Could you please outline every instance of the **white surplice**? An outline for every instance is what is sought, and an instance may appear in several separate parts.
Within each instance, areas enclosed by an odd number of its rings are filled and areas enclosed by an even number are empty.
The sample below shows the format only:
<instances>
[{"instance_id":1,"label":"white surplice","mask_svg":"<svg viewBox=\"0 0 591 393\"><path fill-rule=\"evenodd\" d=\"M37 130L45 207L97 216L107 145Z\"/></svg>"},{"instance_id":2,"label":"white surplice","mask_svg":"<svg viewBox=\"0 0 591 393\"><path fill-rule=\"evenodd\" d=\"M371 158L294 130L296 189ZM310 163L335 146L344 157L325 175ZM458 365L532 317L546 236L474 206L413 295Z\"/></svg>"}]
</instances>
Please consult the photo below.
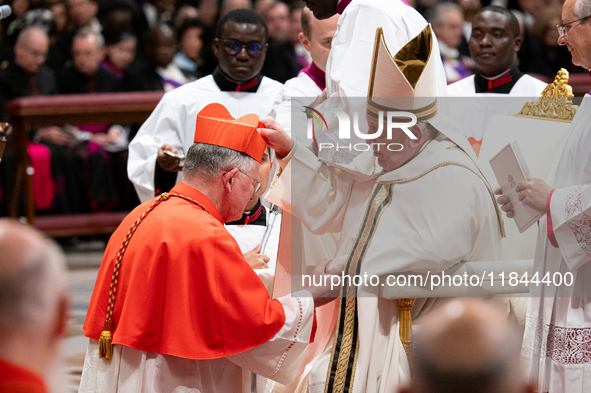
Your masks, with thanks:
<instances>
[{"instance_id":1,"label":"white surplice","mask_svg":"<svg viewBox=\"0 0 591 393\"><path fill-rule=\"evenodd\" d=\"M463 261L494 260L501 256L501 232L494 201L473 160L473 155L469 155L441 134L437 139L427 144L421 153L401 167L391 172L372 176L356 175L319 161L315 155L297 142L286 168L267 198L299 218L314 232L342 231L335 257L335 261L341 261L363 249L359 276L379 276L382 280L392 274L412 272L423 273L438 273ZM366 285L358 288L357 315L359 338L355 376L351 392L395 392L409 377L408 361L399 336L399 312L397 300L383 297L381 286ZM312 366L310 374L295 391L324 392L333 344L331 340L324 353ZM447 299L415 299L413 309L413 329L418 329L426 312L445 303ZM381 170L373 158L372 151L361 155L355 163L359 172L368 173L374 168L376 173ZM380 216L371 217L370 206L384 206ZM388 195L383 201L374 196L379 191ZM471 149L464 139L461 143L464 149Z\"/></svg>"},{"instance_id":2,"label":"white surplice","mask_svg":"<svg viewBox=\"0 0 591 393\"><path fill-rule=\"evenodd\" d=\"M548 184L555 188L550 201L550 217L558 249L549 242L546 216L540 220L533 272L538 272L541 281L548 271L548 279L552 284L541 283L531 288L522 353L532 380L538 383L540 392L565 393L579 393L591 391L591 262L591 152L591 95L586 95L557 154L547 179ZM558 279L568 280L572 277L572 285L554 286Z\"/></svg>"},{"instance_id":3,"label":"white surplice","mask_svg":"<svg viewBox=\"0 0 591 393\"><path fill-rule=\"evenodd\" d=\"M308 344L312 330L314 315L314 306L312 296L306 297L297 297L287 296L278 299L283 306L286 316L286 322L279 332L269 341L255 348L239 354L220 359L200 360L185 359L173 356L146 352L117 344L114 347L113 359L109 361L98 358L98 341L90 340L87 350L79 393L186 393L190 392L211 393L250 393L251 385L251 371L270 379L288 383L298 372L304 351Z\"/></svg>"},{"instance_id":4,"label":"white surplice","mask_svg":"<svg viewBox=\"0 0 591 393\"><path fill-rule=\"evenodd\" d=\"M544 89L548 84L529 75L524 74L515 84L508 94L513 96L530 97L539 97ZM474 81L475 76L471 75L448 86L448 95L456 97L468 97L485 95L486 96L502 96L505 94L493 93L476 93Z\"/></svg>"},{"instance_id":5,"label":"white surplice","mask_svg":"<svg viewBox=\"0 0 591 393\"><path fill-rule=\"evenodd\" d=\"M282 84L271 79L264 77L256 93L246 92L233 92L221 91L215 82L211 74L196 81L187 84L165 94L150 116L144 123L129 145L128 176L134 185L139 197L140 201L144 202L154 197L154 180L157 151L163 144L167 144L184 155L193 143L197 114L202 108L211 103L220 103L226 107L232 116L236 118L250 113L254 113L261 117L267 116L271 111L274 100L283 88ZM182 172L178 172L177 182L182 180Z\"/></svg>"},{"instance_id":6,"label":"white surplice","mask_svg":"<svg viewBox=\"0 0 591 393\"><path fill-rule=\"evenodd\" d=\"M448 86L448 106L444 110L458 122L467 138L472 138L476 141L482 141L488 122L493 115L501 115L510 116L519 112L525 103L537 100L547 84L529 75L523 75L515 84L508 94L492 93L475 93L474 74ZM511 97L511 99L502 101L504 97Z\"/></svg>"}]
</instances>

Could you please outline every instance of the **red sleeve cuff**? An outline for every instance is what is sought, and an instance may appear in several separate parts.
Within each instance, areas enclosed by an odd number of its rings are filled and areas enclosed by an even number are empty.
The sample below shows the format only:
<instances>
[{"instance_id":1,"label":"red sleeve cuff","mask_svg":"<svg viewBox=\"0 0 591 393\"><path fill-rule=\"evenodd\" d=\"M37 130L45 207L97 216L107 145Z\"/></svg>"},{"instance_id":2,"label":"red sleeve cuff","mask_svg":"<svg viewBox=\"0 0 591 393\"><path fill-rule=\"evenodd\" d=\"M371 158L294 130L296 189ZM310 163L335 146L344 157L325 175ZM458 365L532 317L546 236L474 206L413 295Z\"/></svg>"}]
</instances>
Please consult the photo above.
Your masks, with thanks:
<instances>
[{"instance_id":1,"label":"red sleeve cuff","mask_svg":"<svg viewBox=\"0 0 591 393\"><path fill-rule=\"evenodd\" d=\"M316 309L314 308L313 324L311 332L310 341L310 343L313 343L315 339L315 335L317 330L317 324L316 313Z\"/></svg>"},{"instance_id":2,"label":"red sleeve cuff","mask_svg":"<svg viewBox=\"0 0 591 393\"><path fill-rule=\"evenodd\" d=\"M551 202L551 198L554 191L553 189L549 196L547 202L546 210L547 216L547 233L550 244L554 247L557 248L559 247L556 238L554 234L551 216L550 206Z\"/></svg>"}]
</instances>

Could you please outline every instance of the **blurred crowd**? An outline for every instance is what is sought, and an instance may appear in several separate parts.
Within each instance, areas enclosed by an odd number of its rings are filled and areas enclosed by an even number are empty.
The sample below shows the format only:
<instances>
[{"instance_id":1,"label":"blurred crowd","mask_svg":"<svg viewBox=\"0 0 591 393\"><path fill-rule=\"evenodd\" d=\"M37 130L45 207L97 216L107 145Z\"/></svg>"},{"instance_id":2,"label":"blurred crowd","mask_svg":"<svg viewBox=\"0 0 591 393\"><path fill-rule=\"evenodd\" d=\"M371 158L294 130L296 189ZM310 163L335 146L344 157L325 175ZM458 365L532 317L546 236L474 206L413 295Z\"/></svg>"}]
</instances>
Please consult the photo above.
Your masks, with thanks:
<instances>
[{"instance_id":1,"label":"blurred crowd","mask_svg":"<svg viewBox=\"0 0 591 393\"><path fill-rule=\"evenodd\" d=\"M48 35L49 47L47 52L34 52L57 77L60 93L68 94L79 88L61 76L76 67L77 57L83 57L88 52L88 62L97 62L100 69L115 75L117 83L107 86L94 86L95 91L128 91L169 90L213 72L217 64L211 48L218 20L230 10L241 8L254 9L265 18L269 31L269 48L263 73L270 78L283 82L297 75L298 71L309 64L310 59L297 37L301 29L300 19L303 3L299 2L288 3L275 0L260 0L254 4L249 0L156 0L152 1L124 0L14 0L6 2L12 7L13 14L1 22L0 40L1 46L0 61L1 69L5 70L10 60L14 58L14 47L21 32L30 26L40 27ZM85 45L81 48L73 48L74 37L82 30L100 35L97 45L99 55L91 56L92 45Z\"/></svg>"},{"instance_id":2,"label":"blurred crowd","mask_svg":"<svg viewBox=\"0 0 591 393\"><path fill-rule=\"evenodd\" d=\"M268 49L261 74L282 83L294 77L312 61L299 39L303 1L284 2L279 0L204 0L7 0L13 14L0 22L0 122L9 120L4 108L6 102L17 97L41 95L103 93L127 91L168 91L212 73L218 64L212 49L218 20L232 9L249 8L262 15L268 26ZM36 175L33 180L35 205L38 213L58 214L131 209L138 201L126 174L127 146L136 131L126 126L109 124L83 124L64 127L44 127L30 131L29 152ZM522 41L518 62L521 72L552 78L560 68L573 69L567 47L558 46L556 26L561 20L561 0L493 0L494 4L510 8L519 19ZM472 19L478 10L490 4L490 0L462 0L447 2L436 0L408 0L432 25L440 45L448 84L473 74L476 69L468 48ZM6 195L13 182L14 153L7 151L0 173L0 215L6 214Z\"/></svg>"}]
</instances>

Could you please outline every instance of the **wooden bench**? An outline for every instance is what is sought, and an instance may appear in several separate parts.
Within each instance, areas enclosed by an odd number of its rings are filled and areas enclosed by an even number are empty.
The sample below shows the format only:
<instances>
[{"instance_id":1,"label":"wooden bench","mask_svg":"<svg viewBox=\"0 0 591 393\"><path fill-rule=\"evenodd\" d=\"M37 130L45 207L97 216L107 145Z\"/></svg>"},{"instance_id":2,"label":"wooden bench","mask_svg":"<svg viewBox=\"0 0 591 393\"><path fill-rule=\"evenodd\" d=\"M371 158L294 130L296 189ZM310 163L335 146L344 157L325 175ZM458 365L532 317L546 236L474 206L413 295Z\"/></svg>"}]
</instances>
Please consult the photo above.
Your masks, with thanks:
<instances>
[{"instance_id":1,"label":"wooden bench","mask_svg":"<svg viewBox=\"0 0 591 393\"><path fill-rule=\"evenodd\" d=\"M129 212L96 212L98 213L78 214L70 214L46 216L36 216L34 224L36 228L50 237L59 237L91 235L98 235L103 234L107 235L112 234Z\"/></svg>"},{"instance_id":2,"label":"wooden bench","mask_svg":"<svg viewBox=\"0 0 591 393\"><path fill-rule=\"evenodd\" d=\"M10 117L13 131L8 140L8 144L15 152L16 159L15 178L13 186L9 193L8 216L17 218L19 199L24 195L27 222L52 236L66 236L76 234L91 234L110 233L119 223L126 213L102 213L56 216L42 216L36 223L32 184L32 170L27 149L27 128L32 127L86 123L141 124L146 120L163 96L164 92L134 92L130 93L116 93L48 96L25 97L12 100L6 104L6 111Z\"/></svg>"}]
</instances>

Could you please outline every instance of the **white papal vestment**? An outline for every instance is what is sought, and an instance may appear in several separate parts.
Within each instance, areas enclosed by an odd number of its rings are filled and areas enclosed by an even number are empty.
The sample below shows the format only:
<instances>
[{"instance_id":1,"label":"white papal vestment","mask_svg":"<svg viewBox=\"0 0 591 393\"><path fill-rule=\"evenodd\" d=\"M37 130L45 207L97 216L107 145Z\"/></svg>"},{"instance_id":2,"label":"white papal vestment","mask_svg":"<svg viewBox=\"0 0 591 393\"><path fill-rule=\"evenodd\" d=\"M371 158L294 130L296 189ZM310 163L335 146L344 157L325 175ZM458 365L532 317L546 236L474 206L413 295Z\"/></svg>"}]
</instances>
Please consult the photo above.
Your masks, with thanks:
<instances>
[{"instance_id":1,"label":"white papal vestment","mask_svg":"<svg viewBox=\"0 0 591 393\"><path fill-rule=\"evenodd\" d=\"M531 378L538 383L540 392L578 393L591 391L591 262L591 152L591 95L586 95L572 123L570 132L564 140L557 154L547 180L548 184L555 188L550 201L550 216L553 231L558 247L554 247L549 241L548 234L547 215L540 220L534 265L534 272L538 272L541 280L548 271L551 285L542 283L538 286L531 286L522 354L526 361ZM572 285L553 286L560 276L563 281L573 279Z\"/></svg>"},{"instance_id":2,"label":"white papal vestment","mask_svg":"<svg viewBox=\"0 0 591 393\"><path fill-rule=\"evenodd\" d=\"M147 201L155 196L154 177L158 149L166 143L184 155L193 143L197 113L205 106L212 103L220 103L226 107L232 116L236 118L252 113L256 114L260 117L266 117L271 111L274 100L283 88L282 84L264 76L256 93L246 92L235 92L221 91L211 74L194 82L189 83L165 94L150 116L142 126L129 145L128 175L135 187L141 202ZM182 180L182 172L178 172L177 182Z\"/></svg>"},{"instance_id":3,"label":"white papal vestment","mask_svg":"<svg viewBox=\"0 0 591 393\"><path fill-rule=\"evenodd\" d=\"M501 230L493 198L471 157L441 134L437 139L427 144L420 154L398 169L378 176L355 175L321 162L307 149L296 143L289 162L268 198L302 220L314 232L342 231L334 263L350 260L359 266L357 275L378 276L383 280L391 274L411 272L440 272L462 261L493 260L500 258ZM409 377L408 361L399 336L399 312L397 299L382 298L381 285L375 286L367 285L358 288L357 309L340 325L352 327L358 332L359 346L350 353L357 358L352 392L395 392ZM346 347L347 339L356 340L343 332L343 341L336 344L333 339L324 353L312 366L312 371L305 383L310 392L324 392L333 347L341 350ZM423 315L431 309L445 303L446 299L416 299L412 311L414 328L419 326ZM369 151L365 156L361 155L355 162L363 173L369 173L374 168L380 170ZM342 371L336 371L337 378L343 376ZM464 149L471 149L464 139ZM290 178L295 181L292 188Z\"/></svg>"}]
</instances>

